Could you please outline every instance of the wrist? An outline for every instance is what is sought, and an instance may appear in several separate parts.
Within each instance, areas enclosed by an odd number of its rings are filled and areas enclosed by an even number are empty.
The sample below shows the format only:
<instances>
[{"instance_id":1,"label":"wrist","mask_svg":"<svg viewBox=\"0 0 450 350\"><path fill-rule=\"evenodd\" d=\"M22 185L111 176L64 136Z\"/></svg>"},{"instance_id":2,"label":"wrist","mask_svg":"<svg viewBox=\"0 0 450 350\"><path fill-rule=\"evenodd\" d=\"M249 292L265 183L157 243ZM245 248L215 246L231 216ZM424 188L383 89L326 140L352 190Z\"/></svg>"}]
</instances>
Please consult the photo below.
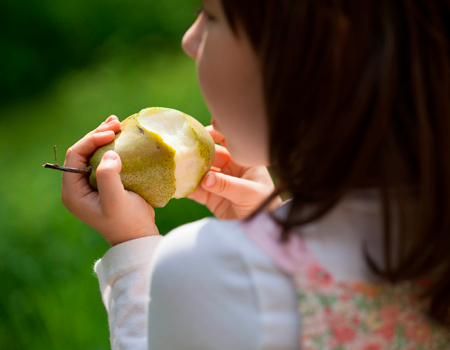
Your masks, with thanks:
<instances>
[{"instance_id":1,"label":"wrist","mask_svg":"<svg viewBox=\"0 0 450 350\"><path fill-rule=\"evenodd\" d=\"M140 228L140 229L127 232L123 230L119 232L118 231L110 232L112 231L106 232L99 232L112 247L130 241L141 238L153 236L160 236L158 229L155 224L153 224L146 227Z\"/></svg>"}]
</instances>

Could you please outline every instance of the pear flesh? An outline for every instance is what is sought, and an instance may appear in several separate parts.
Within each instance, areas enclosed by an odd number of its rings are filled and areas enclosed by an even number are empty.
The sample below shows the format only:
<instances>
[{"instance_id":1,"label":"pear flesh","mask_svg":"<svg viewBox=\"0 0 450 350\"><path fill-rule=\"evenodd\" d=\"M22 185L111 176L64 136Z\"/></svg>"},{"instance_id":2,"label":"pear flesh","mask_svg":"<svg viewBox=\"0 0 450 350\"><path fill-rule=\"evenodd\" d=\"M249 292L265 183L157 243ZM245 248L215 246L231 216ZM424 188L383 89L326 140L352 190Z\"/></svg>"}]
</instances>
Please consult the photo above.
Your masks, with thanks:
<instances>
[{"instance_id":1,"label":"pear flesh","mask_svg":"<svg viewBox=\"0 0 450 350\"><path fill-rule=\"evenodd\" d=\"M179 112L168 109L156 114L148 115L153 111L146 111L140 114L138 119L141 126L150 131L154 132L160 136L164 142L176 151L174 159L175 163L175 183L176 191L172 198L182 198L193 192L198 183L198 174L200 174L204 165L204 161L201 157L194 131L186 118L180 116Z\"/></svg>"},{"instance_id":2,"label":"pear flesh","mask_svg":"<svg viewBox=\"0 0 450 350\"><path fill-rule=\"evenodd\" d=\"M140 112L129 117L121 123L121 129L111 143L97 149L91 157L88 164L94 166L89 181L92 187L97 188L96 177L96 169L104 153L109 150L113 150L118 153L122 161L121 180L125 188L138 194L154 207L164 207L171 198L182 198L193 192L210 167L214 158L215 147L212 138L203 126L195 119L177 110L166 108L153 108L142 109Z\"/></svg>"}]
</instances>

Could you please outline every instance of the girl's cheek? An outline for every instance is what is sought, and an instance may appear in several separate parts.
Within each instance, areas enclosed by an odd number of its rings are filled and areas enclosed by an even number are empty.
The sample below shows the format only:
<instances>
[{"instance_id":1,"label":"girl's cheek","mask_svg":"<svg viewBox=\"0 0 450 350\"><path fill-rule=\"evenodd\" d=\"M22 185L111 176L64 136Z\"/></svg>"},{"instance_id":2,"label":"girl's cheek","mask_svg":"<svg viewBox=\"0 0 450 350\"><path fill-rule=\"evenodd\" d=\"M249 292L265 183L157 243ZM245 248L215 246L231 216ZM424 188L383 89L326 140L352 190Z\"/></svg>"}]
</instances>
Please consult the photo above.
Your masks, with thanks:
<instances>
[{"instance_id":1,"label":"girl's cheek","mask_svg":"<svg viewBox=\"0 0 450 350\"><path fill-rule=\"evenodd\" d=\"M214 68L214 58L206 50L207 48L204 41L203 42L199 49L197 59L197 75L199 83L202 93L205 98L206 102L209 104L211 98L214 93L214 82L221 79L219 78Z\"/></svg>"},{"instance_id":2,"label":"girl's cheek","mask_svg":"<svg viewBox=\"0 0 450 350\"><path fill-rule=\"evenodd\" d=\"M199 66L197 72L198 80L200 88L201 91L206 103L208 106L211 112L213 112L214 108L214 104L212 103L214 100L214 89L210 82L211 76L207 74L201 66Z\"/></svg>"}]
</instances>

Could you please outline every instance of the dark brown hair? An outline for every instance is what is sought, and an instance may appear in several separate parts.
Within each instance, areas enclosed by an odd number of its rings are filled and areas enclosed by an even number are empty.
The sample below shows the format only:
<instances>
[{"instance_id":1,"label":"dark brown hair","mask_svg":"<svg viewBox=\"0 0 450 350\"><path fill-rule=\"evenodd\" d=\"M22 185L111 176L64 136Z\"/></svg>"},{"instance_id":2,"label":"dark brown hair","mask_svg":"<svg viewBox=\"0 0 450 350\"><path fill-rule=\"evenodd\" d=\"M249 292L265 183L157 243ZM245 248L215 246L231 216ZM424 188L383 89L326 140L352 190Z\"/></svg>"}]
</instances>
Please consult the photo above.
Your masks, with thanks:
<instances>
[{"instance_id":1,"label":"dark brown hair","mask_svg":"<svg viewBox=\"0 0 450 350\"><path fill-rule=\"evenodd\" d=\"M385 280L393 283L433 274L437 279L427 292L430 302L429 312L432 317L448 325L450 305L450 54L449 50L450 26L449 1L419 0L222 0L223 6L232 27L237 34L243 28L260 58L270 134L270 157L280 184L266 203L287 190L292 196L292 205L287 218L279 222L284 228L281 240L288 240L292 226L305 224L324 216L349 190L372 185L380 190L384 225L385 266L381 269L367 256L371 269ZM391 225L395 218L399 226L399 244L393 251ZM306 217L298 218L305 207L313 208Z\"/></svg>"}]
</instances>

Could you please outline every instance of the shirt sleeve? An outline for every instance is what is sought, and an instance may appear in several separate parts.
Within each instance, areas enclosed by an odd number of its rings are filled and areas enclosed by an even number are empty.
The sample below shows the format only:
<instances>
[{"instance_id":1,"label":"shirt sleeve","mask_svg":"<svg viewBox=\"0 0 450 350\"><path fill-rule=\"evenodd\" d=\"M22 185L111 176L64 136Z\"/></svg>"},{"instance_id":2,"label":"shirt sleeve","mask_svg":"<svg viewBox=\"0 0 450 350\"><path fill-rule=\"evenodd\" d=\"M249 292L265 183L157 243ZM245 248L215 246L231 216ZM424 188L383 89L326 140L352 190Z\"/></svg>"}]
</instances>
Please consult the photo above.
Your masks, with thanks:
<instances>
[{"instance_id":1,"label":"shirt sleeve","mask_svg":"<svg viewBox=\"0 0 450 350\"><path fill-rule=\"evenodd\" d=\"M94 269L99 280L103 303L107 311L110 334L111 350L147 350L147 317L146 310L148 303L148 274L151 257L162 237L158 235L138 239L126 242L113 247L95 264Z\"/></svg>"}]
</instances>

